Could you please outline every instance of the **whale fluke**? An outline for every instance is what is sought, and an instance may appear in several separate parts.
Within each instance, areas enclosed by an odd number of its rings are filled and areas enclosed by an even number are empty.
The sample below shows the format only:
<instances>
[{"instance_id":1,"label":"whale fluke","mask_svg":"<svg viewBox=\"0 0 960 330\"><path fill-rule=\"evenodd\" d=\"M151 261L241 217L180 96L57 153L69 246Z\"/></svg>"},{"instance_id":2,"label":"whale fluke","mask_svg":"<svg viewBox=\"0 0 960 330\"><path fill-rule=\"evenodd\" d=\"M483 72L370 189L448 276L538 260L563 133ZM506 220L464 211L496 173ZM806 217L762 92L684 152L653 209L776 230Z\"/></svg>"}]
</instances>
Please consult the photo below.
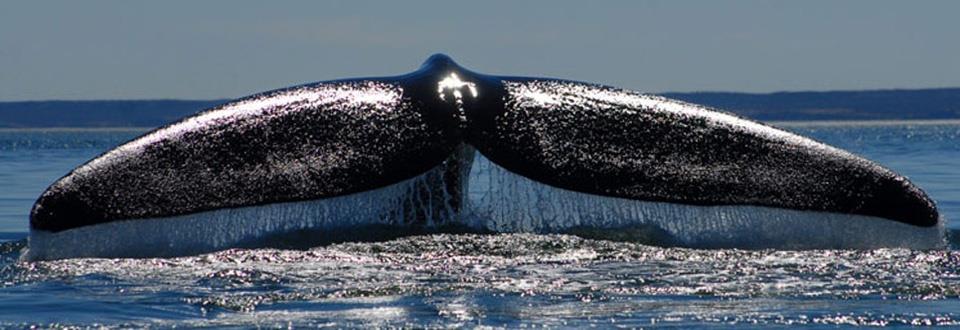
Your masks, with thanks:
<instances>
[{"instance_id":1,"label":"whale fluke","mask_svg":"<svg viewBox=\"0 0 960 330\"><path fill-rule=\"evenodd\" d=\"M484 75L464 69L443 54L431 56L419 70L406 75L320 82L271 91L232 101L148 133L84 163L49 187L38 199L30 215L31 238L29 259L45 259L84 256L159 256L190 254L241 246L269 235L272 241L288 232L349 233L362 226L435 228L447 225L489 232L506 231L558 232L627 227L676 236L665 240L681 246L740 246L733 232L775 223L792 230L801 226L848 226L856 237L838 247L903 246L925 248L942 246L942 221L932 200L906 178L863 158L798 135L706 107L601 85L555 79ZM479 182L478 164L515 183L504 187ZM692 224L721 227L734 216L740 226L701 231L695 237L682 233ZM789 237L790 231L767 230L763 247ZM98 227L119 236L96 238ZM544 199L559 196L577 208ZM805 248L823 247L822 239L817 243L795 245ZM520 205L522 198L538 200L533 205ZM581 216L572 213L597 211L601 215ZM886 237L887 241L865 243L872 237ZM861 230L875 222L877 231Z\"/></svg>"}]
</instances>

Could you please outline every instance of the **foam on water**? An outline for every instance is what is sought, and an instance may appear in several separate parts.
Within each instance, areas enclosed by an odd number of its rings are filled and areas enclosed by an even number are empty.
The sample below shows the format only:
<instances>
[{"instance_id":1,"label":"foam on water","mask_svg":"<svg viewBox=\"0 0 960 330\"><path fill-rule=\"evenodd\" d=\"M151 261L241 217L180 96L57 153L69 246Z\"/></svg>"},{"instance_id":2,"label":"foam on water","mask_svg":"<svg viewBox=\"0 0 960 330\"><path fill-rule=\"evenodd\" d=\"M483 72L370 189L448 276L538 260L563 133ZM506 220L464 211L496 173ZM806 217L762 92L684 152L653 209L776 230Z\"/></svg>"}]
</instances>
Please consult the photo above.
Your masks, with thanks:
<instances>
[{"instance_id":1,"label":"foam on water","mask_svg":"<svg viewBox=\"0 0 960 330\"><path fill-rule=\"evenodd\" d=\"M78 259L16 263L4 258L0 264L0 293L12 298L0 301L0 327L50 326L55 321L61 326L154 327L241 327L253 324L272 327L455 327L486 326L516 328L535 324L556 327L618 326L633 327L661 326L682 328L739 325L771 326L778 325L960 325L957 300L960 277L960 254L956 251L918 251L902 249L793 251L663 248L631 243L584 239L573 236L550 234L456 235L434 234L374 243L344 243L304 250L238 249L181 258L115 259Z\"/></svg>"},{"instance_id":2,"label":"foam on water","mask_svg":"<svg viewBox=\"0 0 960 330\"><path fill-rule=\"evenodd\" d=\"M56 233L33 231L30 236L30 250L24 257L35 260L80 257L134 257L190 255L243 246L264 246L263 239L281 237L286 233L307 232L311 235L341 236L318 239L321 241L349 241L359 233L343 229L355 228L362 231L373 226L435 228L453 225L486 232L575 233L584 230L605 229L620 236L631 229L642 228L640 241L706 248L766 248L797 249L902 247L916 249L937 249L946 247L943 222L933 227L923 228L875 217L833 213L800 211L758 206L695 206L661 202L649 202L593 195L552 187L515 174L472 152L463 152L468 158L476 155L464 186L464 210L461 215L450 204L451 194L442 180L447 163L420 176L386 187L366 192L325 199L217 210L167 218L130 220L77 228Z\"/></svg>"}]
</instances>

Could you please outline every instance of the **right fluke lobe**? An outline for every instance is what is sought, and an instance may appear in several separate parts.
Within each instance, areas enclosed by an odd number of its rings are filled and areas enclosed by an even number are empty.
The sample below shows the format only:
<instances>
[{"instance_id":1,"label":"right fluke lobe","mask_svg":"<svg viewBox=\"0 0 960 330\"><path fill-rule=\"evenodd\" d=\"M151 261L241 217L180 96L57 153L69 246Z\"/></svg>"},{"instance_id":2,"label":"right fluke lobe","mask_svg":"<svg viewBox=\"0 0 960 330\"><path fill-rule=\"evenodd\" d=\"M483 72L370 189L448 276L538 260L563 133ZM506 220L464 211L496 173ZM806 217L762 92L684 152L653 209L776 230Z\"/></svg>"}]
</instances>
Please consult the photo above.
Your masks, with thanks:
<instances>
[{"instance_id":1,"label":"right fluke lobe","mask_svg":"<svg viewBox=\"0 0 960 330\"><path fill-rule=\"evenodd\" d=\"M936 226L939 222L939 215L932 201L918 188L902 176L860 157L806 138L713 109L660 97L592 84L540 78L504 78L504 109L489 124L471 128L476 134L467 140L492 161L513 172L556 187L592 194L646 201L654 201L703 206L744 205L878 217L922 227Z\"/></svg>"}]
</instances>

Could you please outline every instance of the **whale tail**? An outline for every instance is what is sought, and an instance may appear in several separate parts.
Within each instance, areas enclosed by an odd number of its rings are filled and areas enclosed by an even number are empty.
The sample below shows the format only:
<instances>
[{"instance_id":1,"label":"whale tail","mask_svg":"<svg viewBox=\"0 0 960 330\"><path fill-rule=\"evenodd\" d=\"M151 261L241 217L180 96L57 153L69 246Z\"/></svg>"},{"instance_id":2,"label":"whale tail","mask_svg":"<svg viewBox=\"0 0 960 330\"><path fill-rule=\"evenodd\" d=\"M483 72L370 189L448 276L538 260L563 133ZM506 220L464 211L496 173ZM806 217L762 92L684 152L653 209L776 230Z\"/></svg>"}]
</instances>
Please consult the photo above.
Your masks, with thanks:
<instances>
[{"instance_id":1,"label":"whale tail","mask_svg":"<svg viewBox=\"0 0 960 330\"><path fill-rule=\"evenodd\" d=\"M906 246L939 246L931 235L943 226L933 201L906 178L858 156L797 135L710 108L605 86L554 79L482 75L462 68L446 56L435 55L417 71L401 76L320 82L266 92L230 102L143 135L84 164L50 186L38 199L30 215L31 247L37 259L76 256L71 247L86 245L88 256L141 256L194 253L244 245L267 234L319 229L329 231L380 225L430 228L461 224L484 231L562 232L576 228L621 228L653 225L674 236L676 244L691 246L740 246L731 234L769 232L767 242L786 239L799 226L842 224L856 236L871 233L870 226L895 228L884 232L919 232L910 242L928 240L923 244L907 243L889 235L881 244L840 244L845 247ZM109 241L94 243L96 227L127 234L132 245L119 250ZM482 185L476 171L483 164L490 163L501 180ZM720 226L712 238L696 233ZM845 239L834 234L823 234L835 241ZM182 249L170 247L188 241Z\"/></svg>"}]
</instances>

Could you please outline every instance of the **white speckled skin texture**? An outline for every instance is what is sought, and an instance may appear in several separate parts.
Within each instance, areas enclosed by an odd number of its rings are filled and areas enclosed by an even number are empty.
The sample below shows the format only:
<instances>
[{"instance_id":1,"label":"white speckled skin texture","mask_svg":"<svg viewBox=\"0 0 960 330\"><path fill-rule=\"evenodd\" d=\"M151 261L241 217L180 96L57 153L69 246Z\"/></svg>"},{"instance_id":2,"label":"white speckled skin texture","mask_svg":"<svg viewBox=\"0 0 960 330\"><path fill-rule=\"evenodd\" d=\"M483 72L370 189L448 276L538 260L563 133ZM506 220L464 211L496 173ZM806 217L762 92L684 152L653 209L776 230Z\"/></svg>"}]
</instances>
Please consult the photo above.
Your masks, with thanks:
<instances>
[{"instance_id":1,"label":"white speckled skin texture","mask_svg":"<svg viewBox=\"0 0 960 330\"><path fill-rule=\"evenodd\" d=\"M583 83L536 79L505 79L507 110L470 142L494 162L519 174L550 185L587 193L641 200L703 205L752 205L883 217L918 225L933 226L939 219L931 200L905 178L863 158L800 136L711 109L660 97Z\"/></svg>"}]
</instances>

